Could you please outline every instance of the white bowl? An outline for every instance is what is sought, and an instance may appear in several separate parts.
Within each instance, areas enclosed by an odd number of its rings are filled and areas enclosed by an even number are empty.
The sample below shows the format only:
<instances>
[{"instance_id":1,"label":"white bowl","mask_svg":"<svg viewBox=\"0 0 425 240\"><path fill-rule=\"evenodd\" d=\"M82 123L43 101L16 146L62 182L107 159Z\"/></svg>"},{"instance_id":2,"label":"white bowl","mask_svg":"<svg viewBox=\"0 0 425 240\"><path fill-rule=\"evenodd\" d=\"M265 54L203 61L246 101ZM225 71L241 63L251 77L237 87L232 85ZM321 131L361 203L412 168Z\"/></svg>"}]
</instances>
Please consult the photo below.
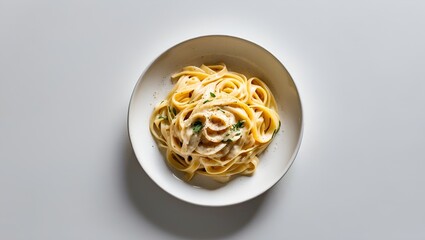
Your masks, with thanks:
<instances>
[{"instance_id":1,"label":"white bowl","mask_svg":"<svg viewBox=\"0 0 425 240\"><path fill-rule=\"evenodd\" d=\"M165 191L182 200L194 204L206 206L221 206L230 205L246 201L263 193L279 181L288 170L295 158L302 138L302 109L298 91L290 75L278 59L265 49L247 40L229 36L214 35L195 38L178 44L169 49L159 56L144 72L136 85L130 102L128 116L128 127L130 139L136 156L142 167L152 180ZM229 69L249 76L256 76L263 80L271 89L276 99L282 124L281 129L267 149L260 157L260 162L254 176L240 176L223 185L213 183L198 176L192 182L185 182L179 179L179 174L175 172L167 165L164 155L159 149L149 130L149 119L155 105L166 97L168 91L172 88L171 75L187 65L199 66L203 64L225 63Z\"/></svg>"}]
</instances>

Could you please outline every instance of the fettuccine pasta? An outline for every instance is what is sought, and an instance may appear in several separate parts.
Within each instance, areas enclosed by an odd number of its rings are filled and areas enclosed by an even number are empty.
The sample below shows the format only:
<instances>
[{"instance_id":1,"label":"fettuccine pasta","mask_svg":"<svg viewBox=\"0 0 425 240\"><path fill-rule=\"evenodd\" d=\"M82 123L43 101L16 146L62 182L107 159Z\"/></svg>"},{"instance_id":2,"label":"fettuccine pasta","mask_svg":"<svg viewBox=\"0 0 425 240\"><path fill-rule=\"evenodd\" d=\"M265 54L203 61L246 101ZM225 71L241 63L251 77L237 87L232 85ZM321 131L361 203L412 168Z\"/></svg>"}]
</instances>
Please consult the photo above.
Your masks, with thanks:
<instances>
[{"instance_id":1,"label":"fettuccine pasta","mask_svg":"<svg viewBox=\"0 0 425 240\"><path fill-rule=\"evenodd\" d=\"M184 67L182 71L173 75L172 78L177 80L175 85L166 98L154 108L150 121L150 129L159 146L166 150L166 158L169 165L176 170L186 173L187 180L191 179L196 173L206 175L225 183L234 175L251 175L255 171L259 161L258 156L264 151L280 128L280 120L275 99L270 90L263 81L255 77L247 79L245 75L229 71L223 63L222 65L202 66L201 67L191 66Z\"/></svg>"}]
</instances>

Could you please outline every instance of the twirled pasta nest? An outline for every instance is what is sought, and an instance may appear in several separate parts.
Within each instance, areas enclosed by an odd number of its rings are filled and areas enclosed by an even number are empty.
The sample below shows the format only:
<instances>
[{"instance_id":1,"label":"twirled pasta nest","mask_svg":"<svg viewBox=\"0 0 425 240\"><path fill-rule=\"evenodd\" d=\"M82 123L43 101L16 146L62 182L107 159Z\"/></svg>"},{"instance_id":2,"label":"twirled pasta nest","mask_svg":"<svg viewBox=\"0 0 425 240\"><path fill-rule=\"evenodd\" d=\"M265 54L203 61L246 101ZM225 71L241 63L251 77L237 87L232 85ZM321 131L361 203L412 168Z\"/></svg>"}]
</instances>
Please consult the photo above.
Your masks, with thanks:
<instances>
[{"instance_id":1,"label":"twirled pasta nest","mask_svg":"<svg viewBox=\"0 0 425 240\"><path fill-rule=\"evenodd\" d=\"M264 151L280 128L280 121L275 100L269 88L260 79L255 77L248 79L242 74L229 71L223 63L219 65L197 67L193 66L187 66L180 72L175 74L171 77L177 80L175 85L168 95L166 99L156 106L150 120L150 130L161 148L165 149L167 161L170 166L178 170L186 173L187 180L191 180L195 173L206 175L220 181L225 182L235 175L250 175L255 171L259 160L258 156Z\"/></svg>"}]
</instances>

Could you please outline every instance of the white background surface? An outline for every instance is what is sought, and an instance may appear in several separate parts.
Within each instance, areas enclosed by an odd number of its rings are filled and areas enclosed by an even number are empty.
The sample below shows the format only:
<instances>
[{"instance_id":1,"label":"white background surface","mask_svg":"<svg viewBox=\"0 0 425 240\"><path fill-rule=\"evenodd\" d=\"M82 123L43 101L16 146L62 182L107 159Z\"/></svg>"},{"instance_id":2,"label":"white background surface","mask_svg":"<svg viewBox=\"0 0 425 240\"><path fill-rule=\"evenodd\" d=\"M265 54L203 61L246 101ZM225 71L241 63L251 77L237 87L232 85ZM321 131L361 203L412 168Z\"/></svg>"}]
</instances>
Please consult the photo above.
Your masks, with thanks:
<instances>
[{"instance_id":1,"label":"white background surface","mask_svg":"<svg viewBox=\"0 0 425 240\"><path fill-rule=\"evenodd\" d=\"M425 3L421 1L329 1L320 1L71 1L0 1L0 239L214 239L425 239L425 153L425 77ZM274 53L286 66L296 82L302 98L305 117L304 139L298 156L288 174L271 190L254 200L235 206L220 208L198 207L179 201L161 190L143 172L132 152L127 135L126 122L127 107L133 87L146 66L164 50L185 39L208 34L228 34L254 41Z\"/></svg>"}]
</instances>

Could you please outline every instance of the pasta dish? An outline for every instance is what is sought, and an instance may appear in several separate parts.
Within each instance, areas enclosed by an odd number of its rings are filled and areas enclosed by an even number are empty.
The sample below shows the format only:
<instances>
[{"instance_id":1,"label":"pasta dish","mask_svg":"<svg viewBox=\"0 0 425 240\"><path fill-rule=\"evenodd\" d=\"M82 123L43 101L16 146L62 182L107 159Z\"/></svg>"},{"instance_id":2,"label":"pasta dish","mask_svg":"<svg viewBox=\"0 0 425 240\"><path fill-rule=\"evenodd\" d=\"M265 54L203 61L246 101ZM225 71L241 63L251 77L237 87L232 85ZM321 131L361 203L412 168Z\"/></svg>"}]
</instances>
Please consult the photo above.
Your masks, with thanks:
<instances>
[{"instance_id":1,"label":"pasta dish","mask_svg":"<svg viewBox=\"0 0 425 240\"><path fill-rule=\"evenodd\" d=\"M166 158L169 165L177 170L185 173L188 181L196 174L206 175L222 182L228 182L232 176L253 174L259 162L259 155L265 150L279 130L281 124L275 99L267 85L257 77L248 78L244 75L236 72L229 71L225 64L217 65L188 66L172 76L176 81L174 86L165 99L156 106L150 118L150 130L160 148L166 150Z\"/></svg>"}]
</instances>

